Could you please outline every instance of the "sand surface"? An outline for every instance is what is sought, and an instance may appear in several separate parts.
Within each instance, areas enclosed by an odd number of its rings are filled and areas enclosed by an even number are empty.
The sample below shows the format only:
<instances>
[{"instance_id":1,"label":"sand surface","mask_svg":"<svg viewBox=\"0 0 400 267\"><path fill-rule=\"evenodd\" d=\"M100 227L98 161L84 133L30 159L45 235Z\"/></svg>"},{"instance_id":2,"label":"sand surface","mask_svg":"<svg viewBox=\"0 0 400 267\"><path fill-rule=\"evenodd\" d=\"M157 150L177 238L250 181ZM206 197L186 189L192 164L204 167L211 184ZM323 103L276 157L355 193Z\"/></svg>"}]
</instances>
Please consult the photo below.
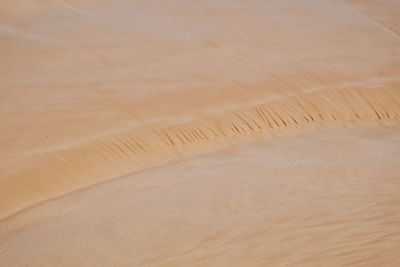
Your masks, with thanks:
<instances>
[{"instance_id":1,"label":"sand surface","mask_svg":"<svg viewBox=\"0 0 400 267\"><path fill-rule=\"evenodd\" d=\"M400 226L400 2L393 0L364 0L240 1L236 0L198 1L47 0L17 1L5 0L0 6L0 266L286 266L399 266Z\"/></svg>"}]
</instances>

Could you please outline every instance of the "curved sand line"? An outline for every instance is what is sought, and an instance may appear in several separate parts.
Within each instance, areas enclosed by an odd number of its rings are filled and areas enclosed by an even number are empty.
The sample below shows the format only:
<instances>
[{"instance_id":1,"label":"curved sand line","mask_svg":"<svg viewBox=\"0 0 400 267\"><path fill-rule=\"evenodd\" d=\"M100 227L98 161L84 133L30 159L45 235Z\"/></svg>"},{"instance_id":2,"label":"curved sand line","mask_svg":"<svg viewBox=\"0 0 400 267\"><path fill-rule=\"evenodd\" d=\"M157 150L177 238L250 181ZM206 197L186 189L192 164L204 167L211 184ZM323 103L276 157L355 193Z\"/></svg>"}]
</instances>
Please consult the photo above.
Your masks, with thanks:
<instances>
[{"instance_id":1,"label":"curved sand line","mask_svg":"<svg viewBox=\"0 0 400 267\"><path fill-rule=\"evenodd\" d=\"M322 262L336 265L395 266L399 232L398 126L400 119L400 5L396 0L213 1L38 0L26 1L5 0L0 3L0 248L0 265L76 266L111 265L159 265L262 266L269 265L320 266Z\"/></svg>"},{"instance_id":2,"label":"curved sand line","mask_svg":"<svg viewBox=\"0 0 400 267\"><path fill-rule=\"evenodd\" d=\"M279 135L297 133L314 129L332 127L358 127L397 124L400 120L400 99L399 82L384 87L364 89L360 88L318 91L287 98L258 105L225 112L216 116L209 116L181 124L158 127L147 127L139 135L136 131L120 133L63 149L41 153L27 163L22 161L18 164L26 167L19 173L2 184L2 206L0 212L3 218L43 201L110 179L192 155L212 151L238 141L250 141L260 137L267 138Z\"/></svg>"},{"instance_id":3,"label":"curved sand line","mask_svg":"<svg viewBox=\"0 0 400 267\"><path fill-rule=\"evenodd\" d=\"M236 144L231 147L122 177L42 203L0 223L0 239L1 263L7 266L216 266L397 266L398 259L400 208L398 165L400 150L398 144L400 126L344 129L328 129L272 139Z\"/></svg>"}]
</instances>

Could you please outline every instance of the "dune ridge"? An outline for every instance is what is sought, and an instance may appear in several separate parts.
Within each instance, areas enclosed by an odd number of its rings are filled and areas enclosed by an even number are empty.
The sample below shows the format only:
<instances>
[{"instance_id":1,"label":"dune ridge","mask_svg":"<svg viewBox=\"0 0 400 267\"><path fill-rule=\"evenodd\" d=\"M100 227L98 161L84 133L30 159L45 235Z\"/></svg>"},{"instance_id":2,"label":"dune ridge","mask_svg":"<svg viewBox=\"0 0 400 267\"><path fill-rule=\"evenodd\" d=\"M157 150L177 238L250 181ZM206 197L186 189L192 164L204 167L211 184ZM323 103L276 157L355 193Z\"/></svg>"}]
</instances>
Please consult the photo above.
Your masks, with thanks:
<instances>
[{"instance_id":1,"label":"dune ridge","mask_svg":"<svg viewBox=\"0 0 400 267\"><path fill-rule=\"evenodd\" d=\"M92 140L74 146L51 150L18 162L21 167L18 173L8 174L10 178L2 182L2 205L0 211L0 217L3 219L43 201L130 173L181 159L185 157L215 150L233 143L296 133L330 127L354 127L392 125L400 122L400 101L399 82L393 81L374 88L353 88L317 91L289 96L262 104L235 109L218 114L210 114L185 123L170 125L145 126L141 129L124 132ZM3 169L7 172L7 165Z\"/></svg>"},{"instance_id":2,"label":"dune ridge","mask_svg":"<svg viewBox=\"0 0 400 267\"><path fill-rule=\"evenodd\" d=\"M0 198L0 266L238 266L399 266L400 224L400 141L400 0L385 0L273 1L204 0L188 1L64 0L5 0L0 3Z\"/></svg>"}]
</instances>

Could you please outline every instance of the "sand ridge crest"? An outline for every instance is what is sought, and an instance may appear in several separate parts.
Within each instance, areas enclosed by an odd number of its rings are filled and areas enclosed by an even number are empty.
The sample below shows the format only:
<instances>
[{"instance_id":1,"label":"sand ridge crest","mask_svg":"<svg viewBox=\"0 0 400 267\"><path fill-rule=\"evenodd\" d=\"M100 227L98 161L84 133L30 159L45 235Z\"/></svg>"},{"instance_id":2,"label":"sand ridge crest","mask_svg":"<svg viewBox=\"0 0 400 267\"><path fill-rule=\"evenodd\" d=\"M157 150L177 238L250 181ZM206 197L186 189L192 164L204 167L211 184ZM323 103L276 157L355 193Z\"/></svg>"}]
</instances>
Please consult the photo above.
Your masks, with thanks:
<instances>
[{"instance_id":1,"label":"sand ridge crest","mask_svg":"<svg viewBox=\"0 0 400 267\"><path fill-rule=\"evenodd\" d=\"M70 147L43 153L29 159L29 162L20 161L21 171L2 183L2 203L0 214L2 218L41 202L94 184L193 155L212 151L236 142L249 141L259 138L269 138L285 134L293 134L311 130L332 127L358 127L397 124L400 120L400 94L397 81L378 88L358 88L316 91L261 104L224 112L215 116L206 116L182 124L145 128L139 135L137 131L120 133L93 140Z\"/></svg>"}]
</instances>

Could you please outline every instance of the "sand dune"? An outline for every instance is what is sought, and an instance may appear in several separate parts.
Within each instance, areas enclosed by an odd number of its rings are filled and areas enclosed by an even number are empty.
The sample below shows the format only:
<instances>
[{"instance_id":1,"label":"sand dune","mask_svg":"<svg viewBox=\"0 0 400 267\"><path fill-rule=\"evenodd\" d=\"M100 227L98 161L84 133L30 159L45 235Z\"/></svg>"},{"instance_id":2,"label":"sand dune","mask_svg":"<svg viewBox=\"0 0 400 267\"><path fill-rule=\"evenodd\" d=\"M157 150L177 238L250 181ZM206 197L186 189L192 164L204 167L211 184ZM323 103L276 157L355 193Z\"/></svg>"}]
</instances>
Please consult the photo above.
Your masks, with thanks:
<instances>
[{"instance_id":1,"label":"sand dune","mask_svg":"<svg viewBox=\"0 0 400 267\"><path fill-rule=\"evenodd\" d=\"M98 266L105 262L118 265L255 265L276 264L331 266L353 265L396 266L394 251L398 248L398 194L394 189L399 187L397 164L400 160L397 141L400 116L400 6L395 0L263 1L168 1L164 2L107 0L3 1L0 6L0 245L5 265L77 265ZM207 181L213 178L222 195L214 195L204 203L199 199L208 194L205 184L196 190L197 183L190 183L184 190L171 185L184 183L185 177ZM115 241L114 248L101 244L89 228L107 227L118 227L107 237ZM288 143L294 146L293 153L303 164L288 162L283 166L273 157L288 148ZM114 198L122 206L116 210L137 212L139 206L148 207L154 217L113 214ZM73 244L80 236L92 250L87 263L82 255L73 256ZM204 213L175 219L174 214L196 207L197 200L203 203ZM144 200L117 190L123 186L135 188L144 182ZM252 203L250 210L227 209L236 212L223 219L226 203ZM58 239L70 232L78 233L54 246L52 218L58 218L53 227L60 227ZM320 179L319 192L295 193L303 188L304 181L315 182ZM310 201L300 201L297 205L284 200L288 192ZM194 192L187 207L176 202L172 195L182 200L188 192ZM244 230L242 238L235 228L220 230L231 225L251 227L254 233ZM256 180L263 193L277 192L276 198L257 197ZM174 210L170 215L166 206L154 207L152 203L157 200L169 202ZM307 149L318 152L318 146L326 147L326 155L320 160ZM255 177L266 177L278 187L269 188ZM309 215L297 217L284 213L296 208ZM26 251L40 236L45 236L39 248ZM129 235L129 225L134 222L144 228ZM243 177L247 177L255 186L247 188ZM219 217L218 227L212 228L213 217ZM104 210L96 201L99 197L108 208ZM337 199L341 206L334 208L331 198ZM364 171L357 161L370 165ZM117 242L122 232L128 234L121 242ZM333 166L328 173L322 171L326 165ZM279 228L280 221L286 222L288 228ZM191 164L205 164L200 168L190 168ZM196 218L204 222L204 226L195 225ZM325 235L331 235L333 241L323 241ZM137 256L120 255L124 250ZM370 204L359 203L368 196ZM303 138L313 140L303 146ZM332 161L349 157L335 165ZM270 238L271 230L278 236ZM316 261L319 254L324 262ZM283 190L278 198L281 182ZM224 184L231 190L223 191Z\"/></svg>"},{"instance_id":2,"label":"sand dune","mask_svg":"<svg viewBox=\"0 0 400 267\"><path fill-rule=\"evenodd\" d=\"M39 151L34 159L27 157L18 160L13 160L10 164L29 167L23 168L10 179L2 183L3 194L2 213L6 216L45 200L109 179L146 168L155 166L196 154L212 151L232 143L286 134L293 134L307 130L334 127L349 127L371 125L392 125L400 121L400 91L397 87L400 83L395 83L392 87L388 86L378 89L353 89L324 91L290 97L251 107L243 108L175 125L161 126L148 126L146 130L141 129L140 133L134 130L98 137L62 147L48 147L43 151ZM8 165L10 171L17 171Z\"/></svg>"},{"instance_id":3,"label":"sand dune","mask_svg":"<svg viewBox=\"0 0 400 267\"><path fill-rule=\"evenodd\" d=\"M127 176L46 202L1 222L0 233L3 266L230 266L397 266L400 260L398 255L399 241L400 204L398 173L399 145L399 127L391 128L352 129L345 130L334 129L277 138L268 142L264 141L245 143L183 161Z\"/></svg>"}]
</instances>

